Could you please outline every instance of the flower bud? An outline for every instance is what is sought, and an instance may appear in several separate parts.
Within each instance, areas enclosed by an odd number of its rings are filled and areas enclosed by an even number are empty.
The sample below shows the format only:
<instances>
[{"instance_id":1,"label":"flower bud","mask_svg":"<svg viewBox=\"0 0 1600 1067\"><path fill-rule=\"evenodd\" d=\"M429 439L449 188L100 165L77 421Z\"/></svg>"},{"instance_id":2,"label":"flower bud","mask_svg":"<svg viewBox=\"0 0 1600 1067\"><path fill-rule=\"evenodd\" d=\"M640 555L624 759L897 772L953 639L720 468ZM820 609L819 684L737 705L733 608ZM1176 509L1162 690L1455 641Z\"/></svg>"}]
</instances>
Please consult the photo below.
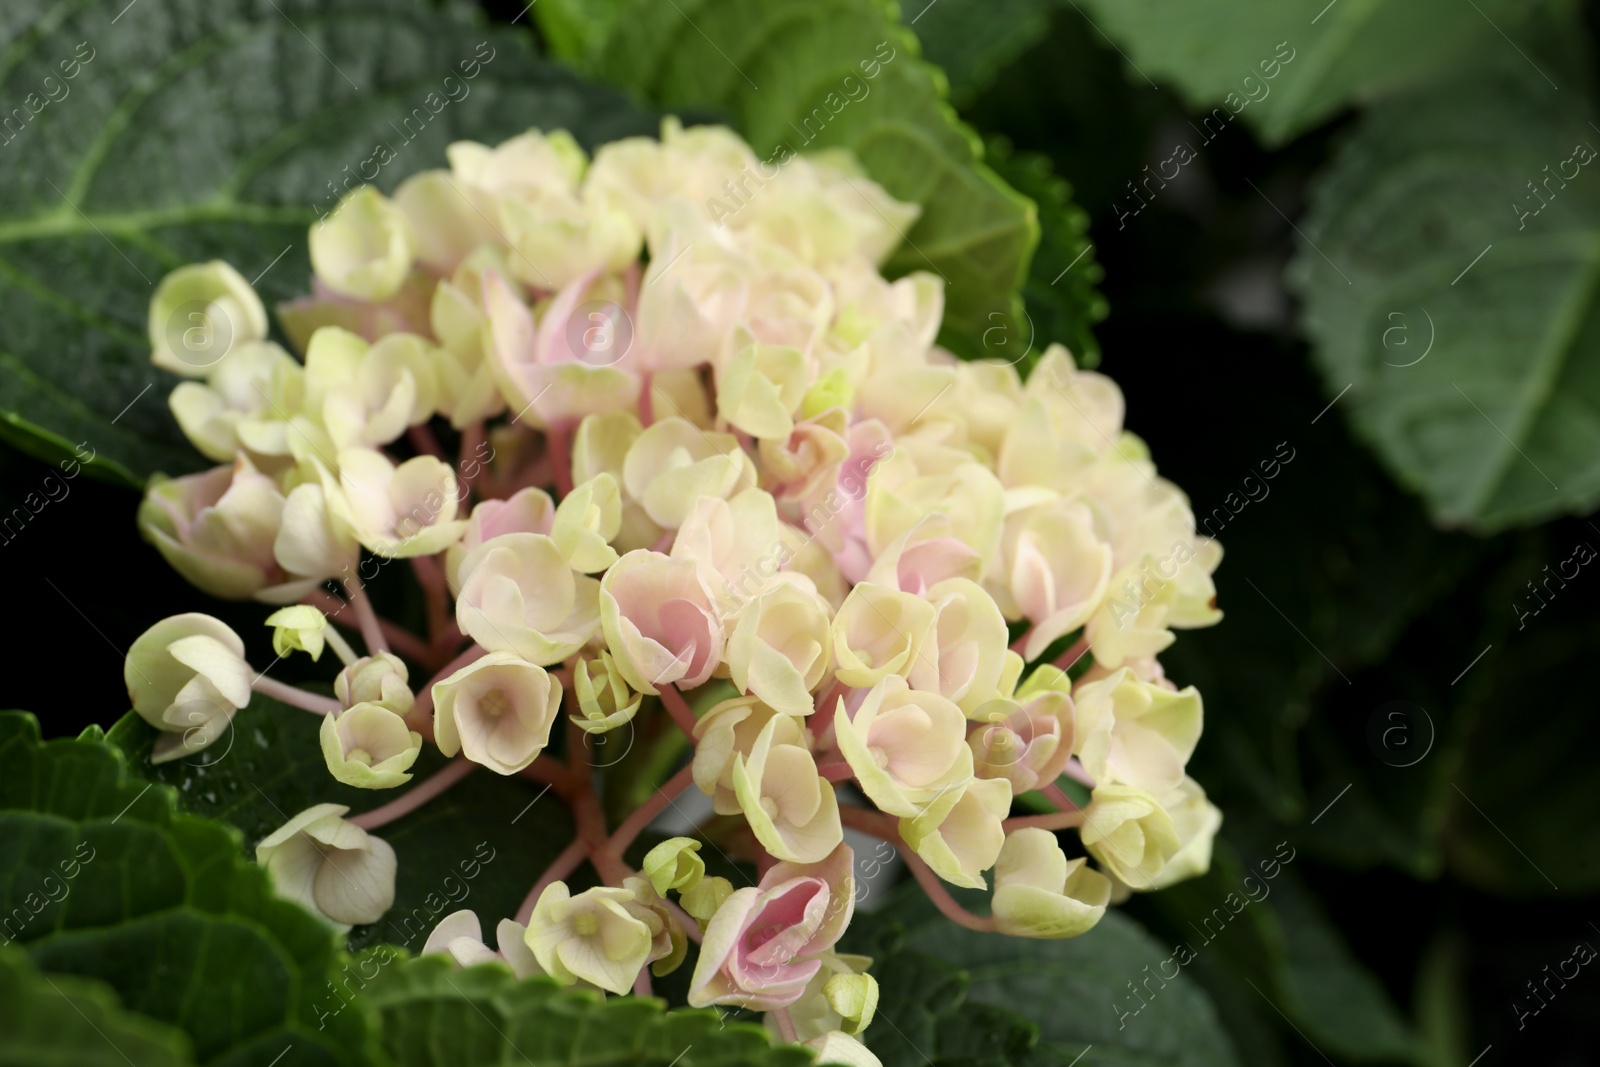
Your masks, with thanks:
<instances>
[{"instance_id":1,"label":"flower bud","mask_svg":"<svg viewBox=\"0 0 1600 1067\"><path fill-rule=\"evenodd\" d=\"M391 845L341 817L349 810L345 805L321 804L302 811L256 846L256 861L271 874L277 894L321 916L342 929L377 922L394 903L397 860Z\"/></svg>"},{"instance_id":2,"label":"flower bud","mask_svg":"<svg viewBox=\"0 0 1600 1067\"><path fill-rule=\"evenodd\" d=\"M684 910L699 922L702 927L709 923L714 914L734 891L730 881L720 876L709 876L702 879L680 895L680 903Z\"/></svg>"},{"instance_id":3,"label":"flower bud","mask_svg":"<svg viewBox=\"0 0 1600 1067\"><path fill-rule=\"evenodd\" d=\"M129 648L124 665L124 680L135 711L148 723L164 733L157 739L151 762L160 763L202 750L215 741L230 724L235 711L250 703L253 672L244 658L244 644L237 634L224 623L208 615L192 613L168 617L145 631Z\"/></svg>"},{"instance_id":4,"label":"flower bud","mask_svg":"<svg viewBox=\"0 0 1600 1067\"><path fill-rule=\"evenodd\" d=\"M652 935L651 948L646 960L655 976L663 976L677 969L685 959L687 950L687 939L677 919L647 878L636 876L624 877L623 886L633 895L621 907L646 924Z\"/></svg>"},{"instance_id":5,"label":"flower bud","mask_svg":"<svg viewBox=\"0 0 1600 1067\"><path fill-rule=\"evenodd\" d=\"M1010 833L994 867L995 890L991 907L998 931L1009 935L1045 939L1058 939L1078 936L1093 927L1104 913L1110 898L1111 884L1105 876L1087 866L1084 858L1068 860L1052 833L1041 828L1024 828Z\"/></svg>"},{"instance_id":6,"label":"flower bud","mask_svg":"<svg viewBox=\"0 0 1600 1067\"><path fill-rule=\"evenodd\" d=\"M400 658L388 652L379 652L374 655L363 657L341 670L334 683L335 694L343 706L348 709L359 703L379 704L404 717L414 704L414 696L408 684L408 669Z\"/></svg>"},{"instance_id":7,"label":"flower bud","mask_svg":"<svg viewBox=\"0 0 1600 1067\"><path fill-rule=\"evenodd\" d=\"M257 592L256 599L274 604L298 599L326 579L350 575L359 560L360 547L351 531L330 506L323 485L312 481L292 487L286 498L277 535L271 551L286 580Z\"/></svg>"},{"instance_id":8,"label":"flower bud","mask_svg":"<svg viewBox=\"0 0 1600 1067\"><path fill-rule=\"evenodd\" d=\"M1097 782L1115 782L1139 787L1160 794L1177 787L1184 777L1184 766L1194 751L1202 730L1203 712L1201 696L1193 686L1178 692L1138 679L1125 667L1107 678L1078 686L1074 699L1078 730L1077 753L1086 771Z\"/></svg>"},{"instance_id":9,"label":"flower bud","mask_svg":"<svg viewBox=\"0 0 1600 1067\"><path fill-rule=\"evenodd\" d=\"M1009 812L1012 796L1011 784L1003 778L984 779L974 778L961 787L951 789L932 800L918 816L900 821L900 836L940 877L953 884L975 889L987 888L981 873L994 864L1006 839L1002 821Z\"/></svg>"},{"instance_id":10,"label":"flower bud","mask_svg":"<svg viewBox=\"0 0 1600 1067\"><path fill-rule=\"evenodd\" d=\"M826 1002L841 1019L843 1032L854 1037L866 1029L875 1013L879 997L878 983L870 974L864 973L833 974L827 981L822 990Z\"/></svg>"},{"instance_id":11,"label":"flower bud","mask_svg":"<svg viewBox=\"0 0 1600 1067\"><path fill-rule=\"evenodd\" d=\"M320 730L321 748L330 773L340 782L357 788L378 789L394 788L410 780L409 770L421 752L422 736L408 728L403 717L386 706L373 703L359 703L350 708L324 716Z\"/></svg>"},{"instance_id":12,"label":"flower bud","mask_svg":"<svg viewBox=\"0 0 1600 1067\"><path fill-rule=\"evenodd\" d=\"M362 185L343 197L331 215L312 225L309 234L310 257L316 277L336 292L361 301L382 302L395 295L411 270L415 240L405 214L371 185Z\"/></svg>"},{"instance_id":13,"label":"flower bud","mask_svg":"<svg viewBox=\"0 0 1600 1067\"><path fill-rule=\"evenodd\" d=\"M605 733L632 720L642 703L642 695L632 693L610 654L603 650L597 660L579 659L573 672L573 685L582 717L572 716L571 720L588 733ZM590 665L596 665L592 674Z\"/></svg>"},{"instance_id":14,"label":"flower bud","mask_svg":"<svg viewBox=\"0 0 1600 1067\"><path fill-rule=\"evenodd\" d=\"M955 704L938 694L911 690L900 676L891 676L874 686L851 717L841 699L833 716L837 743L862 789L881 811L906 818L915 817L939 797L957 790L972 777L972 753L965 743L967 721Z\"/></svg>"},{"instance_id":15,"label":"flower bud","mask_svg":"<svg viewBox=\"0 0 1600 1067\"><path fill-rule=\"evenodd\" d=\"M471 663L433 686L435 738L440 751L449 757L461 752L466 758L503 775L513 774L531 764L547 745L561 705L562 689L560 682L539 666L504 652L493 652Z\"/></svg>"},{"instance_id":16,"label":"flower bud","mask_svg":"<svg viewBox=\"0 0 1600 1067\"><path fill-rule=\"evenodd\" d=\"M549 665L562 661L586 645L600 624L600 582L584 575L574 574L553 540L545 535L515 532L490 539L467 555L461 566L462 583L456 606L457 621L462 631L492 652L512 653L534 664Z\"/></svg>"},{"instance_id":17,"label":"flower bud","mask_svg":"<svg viewBox=\"0 0 1600 1067\"><path fill-rule=\"evenodd\" d=\"M650 850L645 856L641 866L642 873L649 879L656 893L664 897L670 889L682 894L692 890L704 877L705 870L704 861L699 857L700 843L687 837L675 837L661 843Z\"/></svg>"},{"instance_id":18,"label":"flower bud","mask_svg":"<svg viewBox=\"0 0 1600 1067\"><path fill-rule=\"evenodd\" d=\"M326 642L324 631L327 625L326 618L320 610L308 605L294 605L277 610L267 617L266 624L273 627L273 649L281 659L295 651L305 651L315 662L319 659Z\"/></svg>"},{"instance_id":19,"label":"flower bud","mask_svg":"<svg viewBox=\"0 0 1600 1067\"><path fill-rule=\"evenodd\" d=\"M483 942L480 922L475 913L468 908L444 916L430 933L419 953L420 956L435 955L448 955L459 967L468 967L483 963L496 961L501 958Z\"/></svg>"},{"instance_id":20,"label":"flower bud","mask_svg":"<svg viewBox=\"0 0 1600 1067\"><path fill-rule=\"evenodd\" d=\"M1150 793L1137 787L1115 784L1100 784L1092 791L1091 802L1084 811L1084 824L1080 829L1080 836L1087 850L1111 874L1138 892L1156 888L1155 883L1181 845L1172 817Z\"/></svg>"},{"instance_id":21,"label":"flower bud","mask_svg":"<svg viewBox=\"0 0 1600 1067\"><path fill-rule=\"evenodd\" d=\"M628 888L597 886L573 896L564 882L556 881L545 888L533 910L525 940L543 970L565 986L582 980L618 995L629 993L638 975L650 958L655 937L649 926L625 907L635 896Z\"/></svg>"},{"instance_id":22,"label":"flower bud","mask_svg":"<svg viewBox=\"0 0 1600 1067\"><path fill-rule=\"evenodd\" d=\"M972 718L985 725L971 732L967 741L974 754L976 773L985 778L1005 778L1012 783L1014 793L1026 792L1053 782L1062 772L1071 758L1076 732L1074 706L1070 694L1071 681L1065 672L1047 663L1038 668L1013 699L998 699L981 706Z\"/></svg>"},{"instance_id":23,"label":"flower bud","mask_svg":"<svg viewBox=\"0 0 1600 1067\"><path fill-rule=\"evenodd\" d=\"M605 639L620 671L634 689L651 695L659 692L658 686L673 684L685 689L703 684L722 660L724 641L723 626L712 597L693 560L676 559L648 550L634 550L621 557L606 573L600 583L599 612Z\"/></svg>"},{"instance_id":24,"label":"flower bud","mask_svg":"<svg viewBox=\"0 0 1600 1067\"><path fill-rule=\"evenodd\" d=\"M151 361L156 367L187 377L201 377L243 345L263 341L270 325L263 304L249 283L229 264L216 260L183 266L164 276L152 296L148 317L148 334L152 349Z\"/></svg>"}]
</instances>

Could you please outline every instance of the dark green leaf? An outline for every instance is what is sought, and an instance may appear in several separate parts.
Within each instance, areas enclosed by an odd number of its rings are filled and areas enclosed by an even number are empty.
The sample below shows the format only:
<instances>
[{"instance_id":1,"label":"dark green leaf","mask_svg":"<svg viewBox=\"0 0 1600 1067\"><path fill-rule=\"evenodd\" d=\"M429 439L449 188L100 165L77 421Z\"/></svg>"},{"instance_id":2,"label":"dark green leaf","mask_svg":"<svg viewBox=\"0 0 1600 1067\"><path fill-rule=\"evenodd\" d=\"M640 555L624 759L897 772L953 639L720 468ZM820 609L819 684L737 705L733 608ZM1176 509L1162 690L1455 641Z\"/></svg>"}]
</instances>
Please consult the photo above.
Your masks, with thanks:
<instances>
[{"instance_id":1,"label":"dark green leaf","mask_svg":"<svg viewBox=\"0 0 1600 1067\"><path fill-rule=\"evenodd\" d=\"M1203 990L1185 973L1166 981L1154 980L1142 1000L1131 990L1174 954L1125 916L1111 910L1089 934L1065 941L1037 941L968 931L941 917L919 892L902 894L886 912L907 925L905 948L966 972L968 1005L980 1004L1016 1013L1038 1026L1039 1042L1028 1062L1066 1064L1081 1054L1080 1067L1128 1067L1161 1064L1170 1067L1221 1067L1238 1063L1232 1044Z\"/></svg>"},{"instance_id":2,"label":"dark green leaf","mask_svg":"<svg viewBox=\"0 0 1600 1067\"><path fill-rule=\"evenodd\" d=\"M1047 35L1051 15L1060 5L1060 0L939 0L929 3L919 9L915 1L903 9L922 46L925 57L943 70L949 80L952 102L961 108L991 84L1001 69Z\"/></svg>"},{"instance_id":3,"label":"dark green leaf","mask_svg":"<svg viewBox=\"0 0 1600 1067\"><path fill-rule=\"evenodd\" d=\"M598 994L565 989L544 978L518 982L506 968L493 964L457 971L447 958L434 956L396 963L382 971L362 995L381 1015L384 1049L399 1067L433 1067L438 1064L515 1065L610 1067L622 1064L689 1067L802 1067L812 1061L810 1051L794 1047L773 1047L764 1029L751 1024L727 1021L712 1009L664 1012L660 1001L634 997L602 999Z\"/></svg>"},{"instance_id":4,"label":"dark green leaf","mask_svg":"<svg viewBox=\"0 0 1600 1067\"><path fill-rule=\"evenodd\" d=\"M0 1003L6 1006L6 1025L0 1028L0 1066L9 1067L123 1067L130 1062L142 1067L182 1067L192 1062L188 1040L182 1032L147 1018L122 1011L114 994L102 984L75 977L39 974L23 951L10 946L0 947Z\"/></svg>"},{"instance_id":5,"label":"dark green leaf","mask_svg":"<svg viewBox=\"0 0 1600 1067\"><path fill-rule=\"evenodd\" d=\"M352 948L384 941L418 951L440 917L465 907L476 910L488 931L502 918L514 916L531 886L573 835L571 819L560 800L524 778L500 776L480 769L425 806L375 831L397 851L396 904L380 922L351 931ZM319 803L341 803L358 813L392 802L405 790L372 791L343 786L330 776L320 749L317 717L258 695L235 718L230 735L196 757L148 768L150 778L174 786L185 809L232 823L253 843L272 832L301 810ZM139 764L147 757L155 732L130 712L109 734ZM429 747L416 764L411 789L449 761Z\"/></svg>"},{"instance_id":6,"label":"dark green leaf","mask_svg":"<svg viewBox=\"0 0 1600 1067\"><path fill-rule=\"evenodd\" d=\"M300 1064L355 1064L365 1062L369 1022L364 1010L319 1016L318 1001L341 959L334 932L324 922L273 895L266 874L241 854L238 834L221 824L178 812L173 791L129 776L118 750L92 738L41 743L33 717L11 711L0 716L0 913L13 923L8 932L44 971L102 980L113 988L127 1008L179 1027L191 1037L198 1058L209 1063L266 1065L291 1046Z\"/></svg>"},{"instance_id":7,"label":"dark green leaf","mask_svg":"<svg viewBox=\"0 0 1600 1067\"><path fill-rule=\"evenodd\" d=\"M1515 30L1521 15L1533 7L1531 0L1490 0L1464 5L1448 0L1376 0L1366 3L1265 0L1203 0L1175 5L1155 0L1083 0L1089 15L1106 34L1123 46L1139 77L1172 83L1189 104L1197 108L1221 107L1214 115L1224 124L1237 113L1270 143L1281 143L1343 108L1428 79L1465 58L1480 43L1499 39L1494 24Z\"/></svg>"},{"instance_id":8,"label":"dark green leaf","mask_svg":"<svg viewBox=\"0 0 1600 1067\"><path fill-rule=\"evenodd\" d=\"M1350 388L1341 407L1402 483L1421 492L1438 521L1490 530L1592 509L1600 498L1600 355L1600 323L1594 316L1600 231L1600 183L1575 160L1575 147L1597 143L1587 99L1589 60L1560 47L1538 48L1530 40L1526 57L1507 47L1486 49L1479 67L1461 78L1373 108L1317 185L1292 276L1306 302L1305 321L1329 395ZM1580 37L1576 25L1546 30L1571 43Z\"/></svg>"},{"instance_id":9,"label":"dark green leaf","mask_svg":"<svg viewBox=\"0 0 1600 1067\"><path fill-rule=\"evenodd\" d=\"M6 128L7 178L0 190L0 437L47 460L69 455L75 442L94 450L99 473L138 486L157 469L180 474L201 462L182 440L163 402L175 379L149 365L146 320L152 285L170 269L191 261L224 258L257 283L268 306L307 289L306 227L345 190L369 176L387 190L410 172L441 164L447 143L463 138L495 141L533 126L570 128L588 146L652 127L614 91L585 87L566 73L531 59L524 32L483 29L457 7L442 13L414 0L280 0L267 4L222 0L199 7L179 0L105 0L65 7L42 0L18 0L0 16L0 88L8 100L39 113ZM63 98L41 104L46 76ZM381 144L395 157L380 168L373 160ZM63 63L75 64L76 77L62 82Z\"/></svg>"}]
</instances>

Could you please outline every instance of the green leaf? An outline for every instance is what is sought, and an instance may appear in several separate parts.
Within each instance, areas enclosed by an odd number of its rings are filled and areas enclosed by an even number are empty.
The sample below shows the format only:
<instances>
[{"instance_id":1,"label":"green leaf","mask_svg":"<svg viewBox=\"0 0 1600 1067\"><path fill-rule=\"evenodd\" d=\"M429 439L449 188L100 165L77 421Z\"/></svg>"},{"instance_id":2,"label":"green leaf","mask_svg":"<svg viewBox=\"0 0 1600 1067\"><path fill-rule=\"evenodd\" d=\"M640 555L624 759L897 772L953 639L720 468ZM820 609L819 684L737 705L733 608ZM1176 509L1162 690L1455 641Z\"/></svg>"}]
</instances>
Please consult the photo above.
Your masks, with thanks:
<instances>
[{"instance_id":1,"label":"green leaf","mask_svg":"<svg viewBox=\"0 0 1600 1067\"><path fill-rule=\"evenodd\" d=\"M1068 1064L1081 1054L1080 1067L1129 1067L1159 1064L1169 1067L1229 1067L1239 1062L1205 992L1186 974L1150 985L1143 1001L1130 992L1129 983L1140 983L1173 953L1124 915L1110 910L1093 930L1078 938L1061 941L1039 941L973 932L950 923L918 891L901 894L885 913L907 925L906 948L965 971L968 1004L980 1004L1019 1014L1037 1026L1040 1040L1027 1062ZM868 1031L878 1041L880 1021Z\"/></svg>"},{"instance_id":2,"label":"green leaf","mask_svg":"<svg viewBox=\"0 0 1600 1067\"><path fill-rule=\"evenodd\" d=\"M1106 317L1108 303L1094 288L1105 273L1094 257L1094 246L1088 235L1089 215L1072 201L1072 185L1055 176L1049 157L1034 153L1013 153L1008 143L990 142L990 158L1003 178L1038 205L1042 241L1031 262L1023 292L1028 320L1028 355L1018 363L1019 370L1027 371L1050 343L1059 342L1071 351L1079 367L1094 367L1100 363L1100 349L1091 327ZM1005 360L1020 359L1017 355L992 343L989 347Z\"/></svg>"},{"instance_id":3,"label":"green leaf","mask_svg":"<svg viewBox=\"0 0 1600 1067\"><path fill-rule=\"evenodd\" d=\"M143 1067L181 1067L193 1063L188 1040L181 1031L121 1009L115 995L104 984L75 977L40 974L21 950L8 945L0 948L0 1002L6 1006L6 1025L0 1028L0 1064L4 1067L123 1067L130 1063Z\"/></svg>"},{"instance_id":4,"label":"green leaf","mask_svg":"<svg viewBox=\"0 0 1600 1067\"><path fill-rule=\"evenodd\" d=\"M398 861L395 904L379 922L350 931L352 949L386 941L418 952L439 919L463 907L476 910L488 931L502 918L515 915L529 889L574 835L571 818L560 800L524 778L500 776L481 768L423 807L374 831L395 849ZM344 803L355 815L396 800L406 789L377 791L342 786L328 773L319 742L319 718L257 694L250 705L237 714L229 735L195 758L148 767L148 777L174 787L184 809L234 824L251 844L270 834L295 814L317 803ZM108 735L140 766L147 757L156 732L130 712ZM429 746L416 763L411 789L449 762Z\"/></svg>"},{"instance_id":5,"label":"green leaf","mask_svg":"<svg viewBox=\"0 0 1600 1067\"><path fill-rule=\"evenodd\" d=\"M1593 312L1600 275L1600 181L1573 161L1575 144L1597 144L1586 99L1589 61L1564 47L1582 36L1575 26L1547 28L1567 55L1558 62L1529 40L1527 58L1510 49L1488 49L1472 74L1372 109L1316 186L1291 278L1305 301L1304 323L1330 395L1350 388L1340 407L1401 482L1421 493L1439 522L1492 530L1591 509L1600 501L1600 324ZM1529 183L1549 180L1543 210Z\"/></svg>"},{"instance_id":6,"label":"green leaf","mask_svg":"<svg viewBox=\"0 0 1600 1067\"><path fill-rule=\"evenodd\" d=\"M651 0L608 0L595 11L569 0L548 0L533 11L552 40L586 72L628 88L667 109L712 109L726 116L764 159L784 145L796 151L825 147L850 148L874 180L896 197L923 205L922 215L885 269L892 275L931 270L946 279L946 315L941 340L962 356L1002 356L987 340L1027 336L1018 294L1039 234L1034 208L981 162L981 145L945 104L943 75L919 59L916 40L880 0L685 0L667 5Z\"/></svg>"},{"instance_id":7,"label":"green leaf","mask_svg":"<svg viewBox=\"0 0 1600 1067\"><path fill-rule=\"evenodd\" d=\"M1513 31L1534 0L1487 0L1465 5L1446 0L1199 0L1177 5L1157 0L1083 0L1088 13L1102 31L1122 46L1138 78L1171 83L1191 107L1208 110L1223 127L1237 114L1270 144L1281 144L1342 109L1433 78L1470 55L1478 44L1500 39L1495 25Z\"/></svg>"},{"instance_id":8,"label":"green leaf","mask_svg":"<svg viewBox=\"0 0 1600 1067\"><path fill-rule=\"evenodd\" d=\"M0 913L9 917L7 935L23 945L40 970L102 980L113 988L127 1008L179 1027L190 1036L198 1059L210 1063L266 1065L291 1046L299 1064L356 1064L365 1062L370 1022L362 1010L319 1016L318 1001L342 957L332 928L299 907L274 897L266 874L241 854L238 835L220 823L177 812L173 791L129 776L119 751L93 737L40 743L37 720L20 712L0 713Z\"/></svg>"},{"instance_id":9,"label":"green leaf","mask_svg":"<svg viewBox=\"0 0 1600 1067\"><path fill-rule=\"evenodd\" d=\"M1600 722L1580 679L1574 679L1571 664L1586 662L1600 638L1600 627L1586 602L1568 599L1566 609L1580 616L1563 625L1549 618L1528 619L1525 631L1512 630L1507 640L1486 654L1482 707L1463 758L1446 785L1449 813L1444 838L1450 870L1462 879L1489 892L1517 896L1568 896L1600 889L1600 799L1593 787L1589 757L1600 743ZM1552 606L1561 607L1562 599L1588 595L1551 582ZM1555 574L1563 557L1552 554L1546 558ZM1523 602L1535 602L1525 589L1517 590ZM1589 546L1600 546L1600 536L1586 539Z\"/></svg>"},{"instance_id":10,"label":"green leaf","mask_svg":"<svg viewBox=\"0 0 1600 1067\"><path fill-rule=\"evenodd\" d=\"M442 1063L602 1067L622 1064L689 1067L805 1067L813 1054L797 1047L773 1047L765 1031L754 1024L726 1021L713 1010L663 1011L659 1000L632 997L604 999L599 994L563 988L544 978L518 982L505 967L490 964L457 971L447 958L432 956L390 965L362 992L362 1000L380 1012L384 1049L398 1067L430 1067Z\"/></svg>"},{"instance_id":11,"label":"green leaf","mask_svg":"<svg viewBox=\"0 0 1600 1067\"><path fill-rule=\"evenodd\" d=\"M952 102L963 109L967 103L991 85L1002 69L1048 34L1052 13L1060 6L1060 0L939 0L933 3L915 0L902 10L912 15L910 24L919 39L925 58L940 67L948 78Z\"/></svg>"},{"instance_id":12,"label":"green leaf","mask_svg":"<svg viewBox=\"0 0 1600 1067\"><path fill-rule=\"evenodd\" d=\"M270 4L217 0L199 10L181 0L99 1L65 6L42 0L16 0L0 20L0 93L32 112L47 76L68 94L6 132L7 172L0 194L0 438L49 461L69 455L75 442L96 450L98 473L137 486L158 469L175 474L195 468L202 460L184 443L164 404L175 379L149 365L146 320L151 287L166 271L190 261L224 258L257 284L268 306L307 290L306 227L331 207L344 182L370 174L387 190L410 172L442 164L446 144L464 138L494 141L534 126L567 127L588 146L654 126L613 91L584 86L565 72L531 59L526 32L483 29L459 6L442 12L417 0L276 0ZM59 81L66 62L77 63L74 79ZM395 157L379 167L379 144Z\"/></svg>"}]
</instances>

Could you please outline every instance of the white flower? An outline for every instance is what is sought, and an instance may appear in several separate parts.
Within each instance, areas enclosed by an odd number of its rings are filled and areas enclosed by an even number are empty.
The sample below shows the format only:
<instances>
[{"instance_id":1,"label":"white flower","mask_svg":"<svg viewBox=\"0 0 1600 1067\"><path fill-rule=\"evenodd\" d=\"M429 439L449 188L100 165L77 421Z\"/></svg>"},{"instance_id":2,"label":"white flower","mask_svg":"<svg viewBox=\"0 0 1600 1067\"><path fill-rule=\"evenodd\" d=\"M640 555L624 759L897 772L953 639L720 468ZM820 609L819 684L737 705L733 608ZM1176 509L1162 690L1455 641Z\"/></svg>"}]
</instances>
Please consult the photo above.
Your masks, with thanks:
<instances>
[{"instance_id":1,"label":"white flower","mask_svg":"<svg viewBox=\"0 0 1600 1067\"><path fill-rule=\"evenodd\" d=\"M278 895L301 905L341 928L378 922L394 902L397 861L391 845L341 817L350 809L338 804L320 804L302 811L256 846L256 859L271 875Z\"/></svg>"}]
</instances>

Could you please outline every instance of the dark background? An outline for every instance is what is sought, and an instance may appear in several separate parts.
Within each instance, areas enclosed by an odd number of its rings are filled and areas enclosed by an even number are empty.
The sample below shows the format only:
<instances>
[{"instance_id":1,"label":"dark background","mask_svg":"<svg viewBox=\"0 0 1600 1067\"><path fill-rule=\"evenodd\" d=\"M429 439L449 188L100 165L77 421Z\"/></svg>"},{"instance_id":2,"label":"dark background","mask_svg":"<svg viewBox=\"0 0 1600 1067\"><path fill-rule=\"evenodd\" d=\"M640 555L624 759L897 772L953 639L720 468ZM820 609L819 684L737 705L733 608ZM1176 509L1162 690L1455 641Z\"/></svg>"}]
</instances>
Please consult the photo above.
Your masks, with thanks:
<instances>
[{"instance_id":1,"label":"dark background","mask_svg":"<svg viewBox=\"0 0 1600 1067\"><path fill-rule=\"evenodd\" d=\"M1284 442L1295 451L1264 499L1247 505L1219 534L1227 553L1216 579L1226 619L1218 629L1183 635L1164 661L1175 680L1200 684L1207 701L1207 733L1191 769L1225 812L1224 846L1249 859L1288 839L1300 852L1294 868L1361 961L1428 1040L1450 1050L1433 1062L1521 1063L1563 1065L1600 1062L1600 979L1585 969L1520 1028L1513 1002L1584 939L1600 947L1597 865L1597 725L1593 673L1599 576L1584 572L1520 632L1511 605L1524 584L1583 540L1600 546L1600 529L1579 517L1488 539L1432 528L1422 510L1353 438L1311 370L1280 275L1297 238L1276 207L1297 218L1309 176L1326 161L1349 116L1269 153L1235 122L1146 211L1120 225L1110 206L1124 177L1167 155L1189 120L1173 93L1127 78L1121 60L1065 5L1046 39L961 110L983 134L1048 157L1088 212L1110 314L1096 329L1106 371L1127 393L1129 427L1148 441L1163 474L1187 490L1198 514L1210 511ZM134 531L135 494L84 478L0 548L10 595L10 701L39 715L47 736L113 723L126 709L121 653L156 618L202 609L232 621L262 655L267 635L256 608L222 605L182 584ZM0 508L7 512L53 469L0 449ZM1290 1028L1266 1036L1267 1060L1332 1062ZM1182 907L1159 896L1129 905L1154 930L1182 937ZM486 3L492 16L509 22L523 5Z\"/></svg>"}]
</instances>

